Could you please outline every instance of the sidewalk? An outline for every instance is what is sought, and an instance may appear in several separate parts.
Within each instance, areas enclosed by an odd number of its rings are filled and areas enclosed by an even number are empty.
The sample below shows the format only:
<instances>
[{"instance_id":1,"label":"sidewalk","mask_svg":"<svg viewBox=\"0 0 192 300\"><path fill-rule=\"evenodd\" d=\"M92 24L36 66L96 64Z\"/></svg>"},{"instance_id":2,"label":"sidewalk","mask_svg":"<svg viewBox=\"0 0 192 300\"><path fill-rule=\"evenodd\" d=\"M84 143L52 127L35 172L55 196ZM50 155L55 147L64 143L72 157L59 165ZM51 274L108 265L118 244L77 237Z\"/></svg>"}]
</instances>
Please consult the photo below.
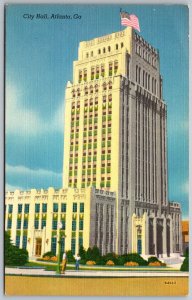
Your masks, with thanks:
<instances>
[{"instance_id":1,"label":"sidewalk","mask_svg":"<svg viewBox=\"0 0 192 300\"><path fill-rule=\"evenodd\" d=\"M9 268L5 268L5 274L8 275L35 276L56 277L54 276L61 277L113 277L111 278L118 277L187 277L189 276L188 272L177 272L167 271L169 272L163 271L152 271L154 272L148 271L118 271L112 270L114 271L99 271L79 270L80 271L72 270L68 270L63 274L58 274L57 275L55 271L48 271L44 270L44 268L39 269Z\"/></svg>"}]
</instances>

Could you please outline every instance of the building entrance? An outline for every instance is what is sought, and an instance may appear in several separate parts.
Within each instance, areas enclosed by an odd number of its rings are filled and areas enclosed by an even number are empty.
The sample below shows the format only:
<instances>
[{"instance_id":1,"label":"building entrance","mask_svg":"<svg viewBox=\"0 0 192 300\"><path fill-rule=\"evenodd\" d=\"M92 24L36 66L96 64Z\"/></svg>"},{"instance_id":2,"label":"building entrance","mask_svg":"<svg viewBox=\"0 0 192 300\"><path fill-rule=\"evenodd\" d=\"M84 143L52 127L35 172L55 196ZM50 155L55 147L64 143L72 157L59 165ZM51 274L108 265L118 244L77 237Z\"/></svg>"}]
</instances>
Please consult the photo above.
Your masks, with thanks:
<instances>
[{"instance_id":1,"label":"building entrance","mask_svg":"<svg viewBox=\"0 0 192 300\"><path fill-rule=\"evenodd\" d=\"M42 239L40 238L36 238L36 243L35 252L35 256L41 256L42 243Z\"/></svg>"}]
</instances>

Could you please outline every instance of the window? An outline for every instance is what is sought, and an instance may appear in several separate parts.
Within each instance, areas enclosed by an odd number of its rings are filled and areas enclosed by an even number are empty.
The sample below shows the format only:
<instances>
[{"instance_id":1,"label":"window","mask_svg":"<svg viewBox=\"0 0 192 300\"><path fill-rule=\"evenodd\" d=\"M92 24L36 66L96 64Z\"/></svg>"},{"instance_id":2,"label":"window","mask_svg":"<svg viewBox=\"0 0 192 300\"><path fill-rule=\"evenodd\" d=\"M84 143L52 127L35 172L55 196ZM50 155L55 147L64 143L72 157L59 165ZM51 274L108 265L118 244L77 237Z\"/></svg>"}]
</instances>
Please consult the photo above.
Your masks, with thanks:
<instances>
[{"instance_id":1,"label":"window","mask_svg":"<svg viewBox=\"0 0 192 300\"><path fill-rule=\"evenodd\" d=\"M91 57L93 57L93 51L91 51Z\"/></svg>"},{"instance_id":2,"label":"window","mask_svg":"<svg viewBox=\"0 0 192 300\"><path fill-rule=\"evenodd\" d=\"M105 75L105 68L103 64L101 66L101 76L104 77Z\"/></svg>"},{"instance_id":3,"label":"window","mask_svg":"<svg viewBox=\"0 0 192 300\"><path fill-rule=\"evenodd\" d=\"M41 224L41 228L42 230L45 226L46 228L46 219L42 219Z\"/></svg>"},{"instance_id":4,"label":"window","mask_svg":"<svg viewBox=\"0 0 192 300\"><path fill-rule=\"evenodd\" d=\"M83 220L80 220L79 223L79 230L83 230Z\"/></svg>"},{"instance_id":5,"label":"window","mask_svg":"<svg viewBox=\"0 0 192 300\"><path fill-rule=\"evenodd\" d=\"M21 219L17 219L17 229L21 229Z\"/></svg>"},{"instance_id":6,"label":"window","mask_svg":"<svg viewBox=\"0 0 192 300\"><path fill-rule=\"evenodd\" d=\"M77 212L77 203L73 203L73 212Z\"/></svg>"},{"instance_id":7,"label":"window","mask_svg":"<svg viewBox=\"0 0 192 300\"><path fill-rule=\"evenodd\" d=\"M95 91L97 94L98 90L98 85L95 85Z\"/></svg>"},{"instance_id":8,"label":"window","mask_svg":"<svg viewBox=\"0 0 192 300\"><path fill-rule=\"evenodd\" d=\"M29 213L29 204L25 204L24 212L27 213Z\"/></svg>"},{"instance_id":9,"label":"window","mask_svg":"<svg viewBox=\"0 0 192 300\"><path fill-rule=\"evenodd\" d=\"M75 98L75 90L72 90L72 97ZM72 109L74 108L73 106Z\"/></svg>"},{"instance_id":10,"label":"window","mask_svg":"<svg viewBox=\"0 0 192 300\"><path fill-rule=\"evenodd\" d=\"M101 54L101 50L99 48L98 50L98 54Z\"/></svg>"},{"instance_id":11,"label":"window","mask_svg":"<svg viewBox=\"0 0 192 300\"><path fill-rule=\"evenodd\" d=\"M10 215L13 211L13 205L12 204L8 206L8 212Z\"/></svg>"},{"instance_id":12,"label":"window","mask_svg":"<svg viewBox=\"0 0 192 300\"><path fill-rule=\"evenodd\" d=\"M108 52L112 51L111 50L111 47L109 45L108 47Z\"/></svg>"},{"instance_id":13,"label":"window","mask_svg":"<svg viewBox=\"0 0 192 300\"><path fill-rule=\"evenodd\" d=\"M11 229L12 225L12 219L8 219L7 229Z\"/></svg>"},{"instance_id":14,"label":"window","mask_svg":"<svg viewBox=\"0 0 192 300\"><path fill-rule=\"evenodd\" d=\"M45 213L47 212L47 205L48 204L44 203L42 205L42 212Z\"/></svg>"},{"instance_id":15,"label":"window","mask_svg":"<svg viewBox=\"0 0 192 300\"><path fill-rule=\"evenodd\" d=\"M23 236L22 248L25 249L26 249L27 245L27 236Z\"/></svg>"},{"instance_id":16,"label":"window","mask_svg":"<svg viewBox=\"0 0 192 300\"><path fill-rule=\"evenodd\" d=\"M83 213L84 211L84 203L80 203L80 213Z\"/></svg>"},{"instance_id":17,"label":"window","mask_svg":"<svg viewBox=\"0 0 192 300\"><path fill-rule=\"evenodd\" d=\"M116 50L118 50L118 44L116 44Z\"/></svg>"},{"instance_id":18,"label":"window","mask_svg":"<svg viewBox=\"0 0 192 300\"><path fill-rule=\"evenodd\" d=\"M106 83L103 83L103 90L106 91L107 87Z\"/></svg>"},{"instance_id":19,"label":"window","mask_svg":"<svg viewBox=\"0 0 192 300\"><path fill-rule=\"evenodd\" d=\"M52 230L57 230L57 220L52 220Z\"/></svg>"},{"instance_id":20,"label":"window","mask_svg":"<svg viewBox=\"0 0 192 300\"><path fill-rule=\"evenodd\" d=\"M24 229L28 229L28 219L24 219L23 228Z\"/></svg>"},{"instance_id":21,"label":"window","mask_svg":"<svg viewBox=\"0 0 192 300\"><path fill-rule=\"evenodd\" d=\"M79 237L79 247L82 246L83 246L83 238L81 237Z\"/></svg>"},{"instance_id":22,"label":"window","mask_svg":"<svg viewBox=\"0 0 192 300\"><path fill-rule=\"evenodd\" d=\"M84 73L84 81L87 81L87 70L85 68Z\"/></svg>"},{"instance_id":23,"label":"window","mask_svg":"<svg viewBox=\"0 0 192 300\"><path fill-rule=\"evenodd\" d=\"M71 250L73 255L75 255L76 244L76 240L77 239L73 238L71 240Z\"/></svg>"},{"instance_id":24,"label":"window","mask_svg":"<svg viewBox=\"0 0 192 300\"><path fill-rule=\"evenodd\" d=\"M103 53L107 52L106 51L104 47L103 49Z\"/></svg>"},{"instance_id":25,"label":"window","mask_svg":"<svg viewBox=\"0 0 192 300\"><path fill-rule=\"evenodd\" d=\"M61 203L61 212L66 212L66 203Z\"/></svg>"},{"instance_id":26,"label":"window","mask_svg":"<svg viewBox=\"0 0 192 300\"><path fill-rule=\"evenodd\" d=\"M62 229L65 230L66 228L66 224L65 220L61 220L62 225Z\"/></svg>"},{"instance_id":27,"label":"window","mask_svg":"<svg viewBox=\"0 0 192 300\"><path fill-rule=\"evenodd\" d=\"M52 237L51 242L51 250L54 254L55 256L56 254L57 240L57 238L53 237Z\"/></svg>"},{"instance_id":28,"label":"window","mask_svg":"<svg viewBox=\"0 0 192 300\"><path fill-rule=\"evenodd\" d=\"M114 64L114 72L116 75L118 68L118 61L115 61Z\"/></svg>"},{"instance_id":29,"label":"window","mask_svg":"<svg viewBox=\"0 0 192 300\"><path fill-rule=\"evenodd\" d=\"M20 247L20 236L16 236L16 246L19 247Z\"/></svg>"},{"instance_id":30,"label":"window","mask_svg":"<svg viewBox=\"0 0 192 300\"><path fill-rule=\"evenodd\" d=\"M122 42L121 44L121 48L123 48L124 44Z\"/></svg>"},{"instance_id":31,"label":"window","mask_svg":"<svg viewBox=\"0 0 192 300\"><path fill-rule=\"evenodd\" d=\"M35 229L38 229L39 227L39 219L35 219L34 224Z\"/></svg>"},{"instance_id":32,"label":"window","mask_svg":"<svg viewBox=\"0 0 192 300\"><path fill-rule=\"evenodd\" d=\"M85 95L88 95L88 87L85 87L84 91Z\"/></svg>"},{"instance_id":33,"label":"window","mask_svg":"<svg viewBox=\"0 0 192 300\"><path fill-rule=\"evenodd\" d=\"M112 76L112 71L113 65L111 61L109 64L109 76Z\"/></svg>"},{"instance_id":34,"label":"window","mask_svg":"<svg viewBox=\"0 0 192 300\"><path fill-rule=\"evenodd\" d=\"M109 82L109 88L111 91L112 87L112 82Z\"/></svg>"},{"instance_id":35,"label":"window","mask_svg":"<svg viewBox=\"0 0 192 300\"><path fill-rule=\"evenodd\" d=\"M22 213L22 204L18 204L18 213Z\"/></svg>"},{"instance_id":36,"label":"window","mask_svg":"<svg viewBox=\"0 0 192 300\"><path fill-rule=\"evenodd\" d=\"M87 59L89 57L89 53L87 51L86 56Z\"/></svg>"},{"instance_id":37,"label":"window","mask_svg":"<svg viewBox=\"0 0 192 300\"><path fill-rule=\"evenodd\" d=\"M76 220L72 220L72 231L76 231Z\"/></svg>"},{"instance_id":38,"label":"window","mask_svg":"<svg viewBox=\"0 0 192 300\"><path fill-rule=\"evenodd\" d=\"M93 86L90 86L90 92L92 95L93 91Z\"/></svg>"},{"instance_id":39,"label":"window","mask_svg":"<svg viewBox=\"0 0 192 300\"><path fill-rule=\"evenodd\" d=\"M54 213L58 212L58 203L53 203L53 212L56 212Z\"/></svg>"},{"instance_id":40,"label":"window","mask_svg":"<svg viewBox=\"0 0 192 300\"><path fill-rule=\"evenodd\" d=\"M40 204L35 204L35 213L39 213L40 211Z\"/></svg>"},{"instance_id":41,"label":"window","mask_svg":"<svg viewBox=\"0 0 192 300\"><path fill-rule=\"evenodd\" d=\"M79 82L83 81L82 80L82 71L80 69L79 74Z\"/></svg>"},{"instance_id":42,"label":"window","mask_svg":"<svg viewBox=\"0 0 192 300\"><path fill-rule=\"evenodd\" d=\"M80 90L78 87L77 92L77 96L79 97L81 95Z\"/></svg>"}]
</instances>

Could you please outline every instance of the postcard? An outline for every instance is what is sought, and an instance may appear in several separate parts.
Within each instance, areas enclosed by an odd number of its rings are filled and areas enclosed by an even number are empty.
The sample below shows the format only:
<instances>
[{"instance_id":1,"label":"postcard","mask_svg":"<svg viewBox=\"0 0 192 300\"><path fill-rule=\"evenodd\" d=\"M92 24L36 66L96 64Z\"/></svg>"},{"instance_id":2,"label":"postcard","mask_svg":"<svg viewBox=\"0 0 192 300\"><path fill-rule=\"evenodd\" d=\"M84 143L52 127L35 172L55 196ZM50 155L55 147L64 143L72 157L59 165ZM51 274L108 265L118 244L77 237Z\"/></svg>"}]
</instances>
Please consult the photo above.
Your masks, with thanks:
<instances>
[{"instance_id":1,"label":"postcard","mask_svg":"<svg viewBox=\"0 0 192 300\"><path fill-rule=\"evenodd\" d=\"M6 4L5 9L5 199L5 295L111 296L182 296L188 294L189 258L188 160L189 146L188 136L189 80L188 7L184 5L122 5Z\"/></svg>"}]
</instances>

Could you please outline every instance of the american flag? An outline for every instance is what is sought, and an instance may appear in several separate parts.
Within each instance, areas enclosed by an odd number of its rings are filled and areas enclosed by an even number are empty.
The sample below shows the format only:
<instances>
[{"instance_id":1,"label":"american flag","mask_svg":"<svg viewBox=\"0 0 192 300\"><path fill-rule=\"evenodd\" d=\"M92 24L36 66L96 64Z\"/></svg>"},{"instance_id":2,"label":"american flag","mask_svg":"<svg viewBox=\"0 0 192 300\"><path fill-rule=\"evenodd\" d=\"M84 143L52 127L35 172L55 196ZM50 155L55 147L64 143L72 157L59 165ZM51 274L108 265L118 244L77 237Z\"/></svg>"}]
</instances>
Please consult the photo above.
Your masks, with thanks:
<instances>
[{"instance_id":1,"label":"american flag","mask_svg":"<svg viewBox=\"0 0 192 300\"><path fill-rule=\"evenodd\" d=\"M122 12L121 15L121 25L124 26L129 26L135 29L140 32L140 29L138 17L134 15L129 15L128 13L124 12Z\"/></svg>"}]
</instances>

